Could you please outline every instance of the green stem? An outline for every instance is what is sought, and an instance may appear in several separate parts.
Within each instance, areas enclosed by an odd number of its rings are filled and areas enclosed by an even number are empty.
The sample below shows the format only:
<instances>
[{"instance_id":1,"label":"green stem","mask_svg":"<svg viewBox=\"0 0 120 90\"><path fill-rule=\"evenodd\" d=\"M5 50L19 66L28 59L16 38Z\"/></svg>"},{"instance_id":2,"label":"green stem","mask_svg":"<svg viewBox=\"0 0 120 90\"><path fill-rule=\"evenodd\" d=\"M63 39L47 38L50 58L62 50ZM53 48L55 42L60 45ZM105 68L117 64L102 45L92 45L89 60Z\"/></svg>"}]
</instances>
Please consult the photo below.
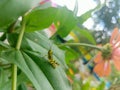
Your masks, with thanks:
<instances>
[{"instance_id":1,"label":"green stem","mask_svg":"<svg viewBox=\"0 0 120 90\"><path fill-rule=\"evenodd\" d=\"M22 40L24 33L25 27L25 23L26 23L24 19L24 18L23 16L22 24L21 31L19 35L16 47L17 50L19 50L21 45Z\"/></svg>"},{"instance_id":2,"label":"green stem","mask_svg":"<svg viewBox=\"0 0 120 90\"><path fill-rule=\"evenodd\" d=\"M59 47L64 46L83 46L93 48L101 51L102 49L99 47L94 45L83 43L65 43L60 45L59 46Z\"/></svg>"},{"instance_id":3,"label":"green stem","mask_svg":"<svg viewBox=\"0 0 120 90\"><path fill-rule=\"evenodd\" d=\"M12 90L16 90L17 88L17 67L14 63L12 66ZM21 44L24 33L25 27L25 21L23 16L22 21L22 22L20 34L19 34L17 43L16 48L18 51L20 48Z\"/></svg>"},{"instance_id":4,"label":"green stem","mask_svg":"<svg viewBox=\"0 0 120 90\"><path fill-rule=\"evenodd\" d=\"M17 88L17 67L14 63L12 66L12 89L10 90L16 90Z\"/></svg>"}]
</instances>

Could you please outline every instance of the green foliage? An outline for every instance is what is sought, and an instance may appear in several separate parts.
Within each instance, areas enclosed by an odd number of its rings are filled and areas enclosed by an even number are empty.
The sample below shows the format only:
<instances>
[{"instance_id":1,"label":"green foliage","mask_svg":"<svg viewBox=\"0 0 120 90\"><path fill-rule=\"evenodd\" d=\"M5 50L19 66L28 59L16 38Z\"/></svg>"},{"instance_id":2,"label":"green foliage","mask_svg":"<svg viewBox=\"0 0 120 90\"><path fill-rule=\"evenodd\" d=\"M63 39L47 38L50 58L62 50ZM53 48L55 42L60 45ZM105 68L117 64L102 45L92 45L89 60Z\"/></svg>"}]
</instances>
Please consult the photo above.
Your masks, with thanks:
<instances>
[{"instance_id":1,"label":"green foliage","mask_svg":"<svg viewBox=\"0 0 120 90\"><path fill-rule=\"evenodd\" d=\"M17 70L17 90L27 90L28 86L35 88L35 90L71 90L71 86L67 76L64 71L69 68L66 64L70 65L70 61L74 60L79 58L81 54L79 48L77 47L67 47L63 46L61 49L56 45L52 42L58 42L58 41L54 39L58 36L65 42L71 42L68 40L64 40L64 38L68 36L72 30L75 34L77 38L80 42L84 39L85 43L89 43L96 44L96 43L92 35L87 30L77 26L80 25L78 24L82 25L84 21L88 19L90 17L91 13L94 10L91 10L79 17L76 16L78 9L77 0L76 3L76 7L74 8L74 12L73 12L65 7L50 7L50 3L42 4L44 5L39 5L40 0L24 0L26 1L20 0L2 0L0 3L0 31L4 33L3 34L0 38L0 90L11 90L12 84L12 78L13 74L12 67L13 64L17 65L18 69ZM54 22L56 33L52 36L52 40L50 40L46 34L45 35L44 29L49 28ZM91 86L90 87L90 82L88 82L84 84L80 84L76 83L73 85L74 89L75 90L89 90ZM48 53L49 49L53 51L53 59L57 62L60 64L55 68L53 68L49 62ZM101 84L99 88L101 90L102 90L105 84ZM20 49L15 47L17 47L17 45L20 45ZM22 20L17 19L22 16ZM63 41L59 41L60 44ZM22 34L23 32L23 36L22 38ZM6 43L7 40L7 45ZM73 42L75 41L70 41Z\"/></svg>"},{"instance_id":2,"label":"green foliage","mask_svg":"<svg viewBox=\"0 0 120 90\"><path fill-rule=\"evenodd\" d=\"M65 51L66 49L66 54L65 52L66 56L66 61L68 65L70 61L74 60L79 57L80 54L73 49L71 48L66 48L68 47L64 48Z\"/></svg>"},{"instance_id":3,"label":"green foliage","mask_svg":"<svg viewBox=\"0 0 120 90\"><path fill-rule=\"evenodd\" d=\"M82 90L90 90L90 82L86 82L86 83L82 85Z\"/></svg>"},{"instance_id":4,"label":"green foliage","mask_svg":"<svg viewBox=\"0 0 120 90\"><path fill-rule=\"evenodd\" d=\"M35 1L31 0L24 0L26 1L22 0L18 1L20 0L2 0L0 3L0 12L1 10L0 17L0 29L2 27L6 27L7 26L18 19L18 17L22 16L22 14L23 16L25 12L26 12L34 6L37 5L38 2L40 2L40 0L33 0Z\"/></svg>"},{"instance_id":5,"label":"green foliage","mask_svg":"<svg viewBox=\"0 0 120 90\"><path fill-rule=\"evenodd\" d=\"M58 32L57 33L62 37L64 37L68 35L72 29L76 26L77 22L77 20L72 11L69 10L65 7L61 8L60 7L57 15L56 22L56 24L59 20L60 26L58 26Z\"/></svg>"},{"instance_id":6,"label":"green foliage","mask_svg":"<svg viewBox=\"0 0 120 90\"><path fill-rule=\"evenodd\" d=\"M70 31L74 28L77 22L75 21L77 21L75 16L74 16L73 12L69 10L65 7L56 8L52 7L44 8L41 9L41 7L37 7L26 16L26 31L29 31L42 30L48 27L54 22L56 25L57 29L57 34L58 34L62 37L64 37L68 35ZM59 25L56 24L58 24L59 22Z\"/></svg>"},{"instance_id":7,"label":"green foliage","mask_svg":"<svg viewBox=\"0 0 120 90\"><path fill-rule=\"evenodd\" d=\"M3 81L4 82L1 86L0 89L3 90L11 90L11 77L9 80L8 77L10 74L11 68L8 73L8 69L7 72L5 69L4 71L6 72L5 76L7 76L7 80ZM20 73L17 78L17 83L18 89L21 84L25 84L26 82L30 82L29 81L25 74L21 73ZM26 83L26 85L27 85L27 84Z\"/></svg>"},{"instance_id":8,"label":"green foliage","mask_svg":"<svg viewBox=\"0 0 120 90\"><path fill-rule=\"evenodd\" d=\"M78 19L79 25L81 25L82 27L82 25L85 21L91 17L91 13L95 10L99 8L100 8L101 5L99 3L99 6L98 4L96 8L95 6L95 8L88 11L77 18Z\"/></svg>"},{"instance_id":9,"label":"green foliage","mask_svg":"<svg viewBox=\"0 0 120 90\"><path fill-rule=\"evenodd\" d=\"M80 87L79 83L74 83L73 88L73 90L81 90L81 85Z\"/></svg>"},{"instance_id":10,"label":"green foliage","mask_svg":"<svg viewBox=\"0 0 120 90\"><path fill-rule=\"evenodd\" d=\"M83 40L85 43L87 39L87 42L94 44L96 44L96 42L93 36L92 37L92 33L89 33L91 32L86 29L82 29L79 27L75 27L74 32L77 33L79 33L77 34L81 36L77 37L80 39L78 40ZM82 39L82 38L83 38L84 39ZM82 41L80 41L80 42L81 42Z\"/></svg>"},{"instance_id":11,"label":"green foliage","mask_svg":"<svg viewBox=\"0 0 120 90\"><path fill-rule=\"evenodd\" d=\"M0 43L2 47L1 48L1 59L10 64L12 63L17 65L19 67L20 71L24 73L32 83L36 90L70 90L70 85L66 77L64 69L67 67L65 63L65 59L64 52L59 49L47 38L39 32L29 33L25 33L23 39L22 38L21 50L16 50L15 48L17 44L19 34L19 30L21 30L21 22L11 25L10 24L17 20L19 16L22 16L30 7L26 9L25 10L21 8L22 9L18 10L17 7L16 8L16 13L11 13L11 16L7 14L10 13L8 7L5 14L9 16L8 17L6 16L5 20L1 25L0 27L4 29L3 27L8 27L8 25L12 26L12 29L11 27L6 30L8 30L15 29L13 34L13 32L5 34L8 37L4 37L8 40L9 45L7 45L2 42ZM66 8L61 8L63 7L57 8L49 7L45 8L41 7L37 7L28 13L25 17L25 26L25 31L30 32L32 32L38 30L42 30L49 27L53 22L56 23L59 21L60 23L59 27L61 27L63 25L67 26L66 34L64 35L66 36L72 29L72 28L76 24L72 25L70 22L66 22L69 24L67 25L67 24L64 23L64 20L67 21L67 19L71 18L71 23L73 19L74 19L72 11L70 11ZM54 69L50 64L47 57L42 57L45 56L46 56L48 52L50 49L53 51L53 56L54 60L58 62L61 65ZM28 82L28 80L22 79L21 75L19 76L18 74L18 90L21 89L26 89L27 84L23 82ZM7 88L11 89L11 78L4 82L7 84L0 87L1 90L6 90ZM61 13L64 13L65 18L62 19ZM15 27L16 24L19 24L19 27ZM64 34L63 32L61 33L58 31L58 35L59 33L61 34L60 35ZM12 9L14 7L15 7L13 4L13 7L11 5ZM71 26L70 29L68 25L70 25ZM2 18L3 18L2 14L1 17ZM1 81L2 83L2 79L3 79L2 77ZM22 7L24 6L19 6ZM24 11L19 11L22 10ZM4 22L4 26L3 24ZM52 45L52 49L51 47ZM21 77L21 81L20 79ZM47 88L46 86L47 84Z\"/></svg>"},{"instance_id":12,"label":"green foliage","mask_svg":"<svg viewBox=\"0 0 120 90\"><path fill-rule=\"evenodd\" d=\"M27 90L27 88L25 84L23 83L20 85L19 86L17 90Z\"/></svg>"},{"instance_id":13,"label":"green foliage","mask_svg":"<svg viewBox=\"0 0 120 90\"><path fill-rule=\"evenodd\" d=\"M28 32L38 30L42 30L50 26L53 22L55 18L56 14L58 10L57 8L49 7L50 8L46 8L44 9L38 8L32 11L27 15L26 20L26 31L30 31Z\"/></svg>"},{"instance_id":14,"label":"green foliage","mask_svg":"<svg viewBox=\"0 0 120 90\"><path fill-rule=\"evenodd\" d=\"M50 45L49 47L50 42L46 37L38 32L34 32L36 33L31 33L25 34L21 48L22 48L22 51L19 51L11 48L6 50L2 51L1 56L1 58L8 61L8 62L16 64L26 75L33 84L37 90L54 90L52 89L59 90L70 90L69 84L66 78L66 76L64 70L62 70L62 66L63 67L67 66L65 64L64 57L64 53L60 50L54 45L52 45L53 50L55 57L54 55L54 59L58 62L59 62L60 66L59 66L55 69L48 63L48 59L47 59L41 56L43 55L45 56L50 48ZM12 39L9 39L13 41L14 37L14 35ZM47 88L46 86L47 84Z\"/></svg>"},{"instance_id":15,"label":"green foliage","mask_svg":"<svg viewBox=\"0 0 120 90\"><path fill-rule=\"evenodd\" d=\"M101 82L99 86L98 85L97 90L104 90L105 88L105 82Z\"/></svg>"},{"instance_id":16,"label":"green foliage","mask_svg":"<svg viewBox=\"0 0 120 90\"><path fill-rule=\"evenodd\" d=\"M5 76L5 72L1 67L0 69L0 88L4 85L7 79L6 74Z\"/></svg>"},{"instance_id":17,"label":"green foliage","mask_svg":"<svg viewBox=\"0 0 120 90\"><path fill-rule=\"evenodd\" d=\"M78 11L78 0L76 0L74 10L73 9L74 15L77 15Z\"/></svg>"},{"instance_id":18,"label":"green foliage","mask_svg":"<svg viewBox=\"0 0 120 90\"><path fill-rule=\"evenodd\" d=\"M94 10L91 10L78 17L78 21L80 24L80 25L84 23L91 15L91 12Z\"/></svg>"}]
</instances>

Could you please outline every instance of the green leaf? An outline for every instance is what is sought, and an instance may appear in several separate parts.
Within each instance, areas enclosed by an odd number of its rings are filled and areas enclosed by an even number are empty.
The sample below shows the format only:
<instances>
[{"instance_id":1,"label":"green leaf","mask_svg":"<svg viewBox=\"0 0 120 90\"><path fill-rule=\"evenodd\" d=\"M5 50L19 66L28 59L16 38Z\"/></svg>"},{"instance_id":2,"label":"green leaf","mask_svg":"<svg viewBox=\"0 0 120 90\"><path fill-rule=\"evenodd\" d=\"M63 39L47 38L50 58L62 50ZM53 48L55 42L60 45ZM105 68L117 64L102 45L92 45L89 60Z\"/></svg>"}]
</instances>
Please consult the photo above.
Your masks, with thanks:
<instances>
[{"instance_id":1,"label":"green leaf","mask_svg":"<svg viewBox=\"0 0 120 90\"><path fill-rule=\"evenodd\" d=\"M16 44L18 37L19 34L17 33L8 33L7 36L8 41L11 47L15 47L16 45Z\"/></svg>"},{"instance_id":2,"label":"green leaf","mask_svg":"<svg viewBox=\"0 0 120 90\"><path fill-rule=\"evenodd\" d=\"M19 67L26 75L31 81L37 90L71 90L70 87L69 83L64 71L65 67L67 67L64 60L65 58L64 53L63 51L59 49L53 44L52 43L47 37L42 34L38 32L33 32L35 33L25 33L24 36L22 43L21 48L22 51L11 50L7 50L4 52L3 52L1 56L6 60L9 61L9 59ZM50 64L48 61L48 58L46 56L48 52L50 49L53 51L53 59L59 63L60 65L58 66L54 69ZM14 41L15 38L12 38L12 33L11 36L11 40L10 38L9 43L12 39ZM47 84L47 87L43 87L46 86ZM39 88L41 89L38 89Z\"/></svg>"},{"instance_id":3,"label":"green leaf","mask_svg":"<svg viewBox=\"0 0 120 90\"><path fill-rule=\"evenodd\" d=\"M64 56L65 52L57 48L57 46L52 43L45 35L42 35L44 34L39 32L35 32L33 33L25 33L22 43L21 48L24 49L33 50L31 51L39 52L41 56L45 56L47 55L49 50L51 49L53 52L53 56L56 61L60 63L63 67L67 67L65 63L65 54ZM16 43L16 39L18 36L17 32L16 34L9 34L8 37L7 37L10 44L10 45L14 46L16 45L15 41Z\"/></svg>"},{"instance_id":4,"label":"green leaf","mask_svg":"<svg viewBox=\"0 0 120 90\"><path fill-rule=\"evenodd\" d=\"M2 51L1 58L2 58L12 63L15 63L27 76L31 81L35 87L36 89L37 90L70 90L69 84L64 71L61 67L59 67L55 69L54 70L52 66L51 68L51 66L48 62L48 61L42 58L41 57L41 60L39 56L36 56L32 53L29 57L26 53L18 51L19 50L9 49L7 50L3 52ZM39 65L39 69L38 67Z\"/></svg>"},{"instance_id":5,"label":"green leaf","mask_svg":"<svg viewBox=\"0 0 120 90\"><path fill-rule=\"evenodd\" d=\"M78 10L78 0L75 1L75 6L73 11L75 16L77 16Z\"/></svg>"},{"instance_id":6,"label":"green leaf","mask_svg":"<svg viewBox=\"0 0 120 90\"><path fill-rule=\"evenodd\" d=\"M11 85L10 87L11 83L10 78L11 73L11 69L8 69L0 68L0 90L11 90Z\"/></svg>"},{"instance_id":7,"label":"green leaf","mask_svg":"<svg viewBox=\"0 0 120 90\"><path fill-rule=\"evenodd\" d=\"M69 34L69 32L73 29L76 24L76 20L77 21L75 17L73 12L64 7L57 8L51 7L41 9L41 7L39 7L35 9L29 13L26 17L26 31L30 31L28 32L38 30L42 30L49 27L54 21L57 25L58 21L60 24L58 27L58 29L57 33L63 37L64 37Z\"/></svg>"},{"instance_id":8,"label":"green leaf","mask_svg":"<svg viewBox=\"0 0 120 90\"><path fill-rule=\"evenodd\" d=\"M33 32L35 33L26 33L23 40L21 48L23 49L27 49L37 52L41 53L40 54L40 56L46 56L47 55L49 50L51 49L53 52L53 58L60 64L61 64L62 67L67 67L65 63L65 58L64 51L60 50L57 46L52 43L47 37L42 34L38 32Z\"/></svg>"},{"instance_id":9,"label":"green leaf","mask_svg":"<svg viewBox=\"0 0 120 90\"><path fill-rule=\"evenodd\" d=\"M9 45L1 41L0 42L0 53L3 49L4 50L10 47Z\"/></svg>"},{"instance_id":10,"label":"green leaf","mask_svg":"<svg viewBox=\"0 0 120 90\"><path fill-rule=\"evenodd\" d=\"M73 49L69 47L63 47L62 49L66 51L65 54L66 57L65 58L67 64L69 65L70 63L70 61L75 60L78 58L80 57L78 56L80 56L78 52L77 52Z\"/></svg>"},{"instance_id":11,"label":"green leaf","mask_svg":"<svg viewBox=\"0 0 120 90\"><path fill-rule=\"evenodd\" d=\"M18 75L17 80L17 85L19 85L26 82L30 82L26 75L21 71L22 72Z\"/></svg>"},{"instance_id":12,"label":"green leaf","mask_svg":"<svg viewBox=\"0 0 120 90\"><path fill-rule=\"evenodd\" d=\"M26 17L26 31L29 31L42 30L49 27L53 22L57 12L57 8L51 7L47 8L43 8L45 9L38 8L29 13Z\"/></svg>"},{"instance_id":13,"label":"green leaf","mask_svg":"<svg viewBox=\"0 0 120 90\"><path fill-rule=\"evenodd\" d=\"M35 1L31 0L1 0L0 3L0 27L5 27L9 25L7 24L10 24L15 21L16 21L19 16L21 16L30 9L34 6L40 2L40 0L33 0Z\"/></svg>"},{"instance_id":14,"label":"green leaf","mask_svg":"<svg viewBox=\"0 0 120 90\"><path fill-rule=\"evenodd\" d=\"M59 66L54 69L53 70L53 66L52 68L51 66L48 62L48 61L44 59L39 57L39 54L34 53L29 51L26 51L27 54L33 59L34 59L34 61L41 69L45 75L48 79L54 89L55 90L71 90L70 87L70 85L68 81L64 71L61 67L62 66Z\"/></svg>"},{"instance_id":15,"label":"green leaf","mask_svg":"<svg viewBox=\"0 0 120 90\"><path fill-rule=\"evenodd\" d=\"M74 17L74 13L66 8L67 7L61 7L63 8L59 8L59 10L57 14L56 21L55 19L56 25L59 21L60 25L59 24L58 29L57 33L62 37L63 37L67 36L70 32L75 26L77 22L75 21L77 21L75 15Z\"/></svg>"},{"instance_id":16,"label":"green leaf","mask_svg":"<svg viewBox=\"0 0 120 90\"><path fill-rule=\"evenodd\" d=\"M96 41L90 32L86 29L82 29L78 27L75 27L74 32L77 32L75 31L76 29L78 33L79 32L80 35L77 37L83 37L87 39L90 43L95 44L96 44ZM83 38L78 38L81 39ZM81 41L81 40L80 39L80 41ZM87 42L86 41L86 43L87 43Z\"/></svg>"},{"instance_id":17,"label":"green leaf","mask_svg":"<svg viewBox=\"0 0 120 90\"><path fill-rule=\"evenodd\" d=\"M53 90L47 79L44 74L37 66L29 56L24 53L22 54L20 51L12 49L8 49L10 50L7 50L3 52L1 57L6 60L12 63L15 63L26 75L31 81L35 87L36 89L37 90Z\"/></svg>"},{"instance_id":18,"label":"green leaf","mask_svg":"<svg viewBox=\"0 0 120 90\"><path fill-rule=\"evenodd\" d=\"M8 77L5 72L1 67L0 70L0 88L4 85L7 80Z\"/></svg>"},{"instance_id":19,"label":"green leaf","mask_svg":"<svg viewBox=\"0 0 120 90\"><path fill-rule=\"evenodd\" d=\"M25 83L23 83L19 85L17 90L27 90L27 85L26 87Z\"/></svg>"},{"instance_id":20,"label":"green leaf","mask_svg":"<svg viewBox=\"0 0 120 90\"><path fill-rule=\"evenodd\" d=\"M89 10L89 11L78 17L78 21L81 26L89 17L90 19L91 14L93 10Z\"/></svg>"},{"instance_id":21,"label":"green leaf","mask_svg":"<svg viewBox=\"0 0 120 90\"><path fill-rule=\"evenodd\" d=\"M25 74L21 73L22 74L18 75L17 80L17 85L18 87L21 83L28 82L29 81ZM3 84L2 83L2 87L0 87L0 90L11 90L11 81L12 83L11 78L9 78L9 80Z\"/></svg>"},{"instance_id":22,"label":"green leaf","mask_svg":"<svg viewBox=\"0 0 120 90\"><path fill-rule=\"evenodd\" d=\"M82 15L77 18L79 24L81 25L89 18L90 18L92 12L96 9L100 8L101 6L101 4L98 4L97 7L94 8L88 11Z\"/></svg>"},{"instance_id":23,"label":"green leaf","mask_svg":"<svg viewBox=\"0 0 120 90\"><path fill-rule=\"evenodd\" d=\"M3 83L3 84L0 88L0 90L11 90L11 82L9 81L5 83Z\"/></svg>"}]
</instances>

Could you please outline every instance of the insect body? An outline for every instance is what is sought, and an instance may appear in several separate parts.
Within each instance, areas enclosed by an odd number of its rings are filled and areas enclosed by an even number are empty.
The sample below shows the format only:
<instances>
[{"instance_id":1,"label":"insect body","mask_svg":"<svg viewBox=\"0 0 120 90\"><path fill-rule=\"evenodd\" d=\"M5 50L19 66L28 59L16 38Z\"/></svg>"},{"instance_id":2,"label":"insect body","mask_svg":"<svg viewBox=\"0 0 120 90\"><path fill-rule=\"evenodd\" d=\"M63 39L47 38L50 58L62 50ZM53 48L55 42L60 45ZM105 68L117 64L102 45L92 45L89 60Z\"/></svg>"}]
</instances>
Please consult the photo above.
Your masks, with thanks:
<instances>
[{"instance_id":1,"label":"insect body","mask_svg":"<svg viewBox=\"0 0 120 90\"><path fill-rule=\"evenodd\" d=\"M49 63L53 66L51 67L55 68L60 64L56 62L53 58L53 54L52 50L50 50L48 51L48 55Z\"/></svg>"}]
</instances>

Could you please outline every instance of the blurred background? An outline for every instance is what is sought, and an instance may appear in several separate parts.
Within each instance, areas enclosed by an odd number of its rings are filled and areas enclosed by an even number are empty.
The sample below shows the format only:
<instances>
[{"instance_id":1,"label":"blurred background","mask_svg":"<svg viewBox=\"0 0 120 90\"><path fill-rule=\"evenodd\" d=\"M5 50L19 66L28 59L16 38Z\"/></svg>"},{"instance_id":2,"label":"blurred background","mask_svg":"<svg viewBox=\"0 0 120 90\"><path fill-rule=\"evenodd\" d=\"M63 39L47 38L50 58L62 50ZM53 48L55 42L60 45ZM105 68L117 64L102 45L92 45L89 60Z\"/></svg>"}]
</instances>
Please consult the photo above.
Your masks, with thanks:
<instances>
[{"instance_id":1,"label":"blurred background","mask_svg":"<svg viewBox=\"0 0 120 90\"><path fill-rule=\"evenodd\" d=\"M54 35L52 36L51 37L52 40L56 40L57 44L67 42L78 42L91 44L96 45L102 44L103 45L108 42L111 35L111 33L115 27L120 27L120 0L52 0L52 3L57 4L57 6L68 7L66 8L73 12L77 20L77 25L71 30L70 34L69 34L65 36L56 35L56 38ZM73 87L73 90L120 90L120 72L117 72L112 66L112 72L110 76L108 77L102 77L102 78L98 76L93 71L94 66L93 59L94 58L97 51L92 49L93 48L80 47L76 47L72 46L70 47L65 47L61 49L64 49L66 52L66 62L69 67L70 68L66 71L69 79ZM53 28L49 28L53 33L55 32L55 28L53 24Z\"/></svg>"}]
</instances>

